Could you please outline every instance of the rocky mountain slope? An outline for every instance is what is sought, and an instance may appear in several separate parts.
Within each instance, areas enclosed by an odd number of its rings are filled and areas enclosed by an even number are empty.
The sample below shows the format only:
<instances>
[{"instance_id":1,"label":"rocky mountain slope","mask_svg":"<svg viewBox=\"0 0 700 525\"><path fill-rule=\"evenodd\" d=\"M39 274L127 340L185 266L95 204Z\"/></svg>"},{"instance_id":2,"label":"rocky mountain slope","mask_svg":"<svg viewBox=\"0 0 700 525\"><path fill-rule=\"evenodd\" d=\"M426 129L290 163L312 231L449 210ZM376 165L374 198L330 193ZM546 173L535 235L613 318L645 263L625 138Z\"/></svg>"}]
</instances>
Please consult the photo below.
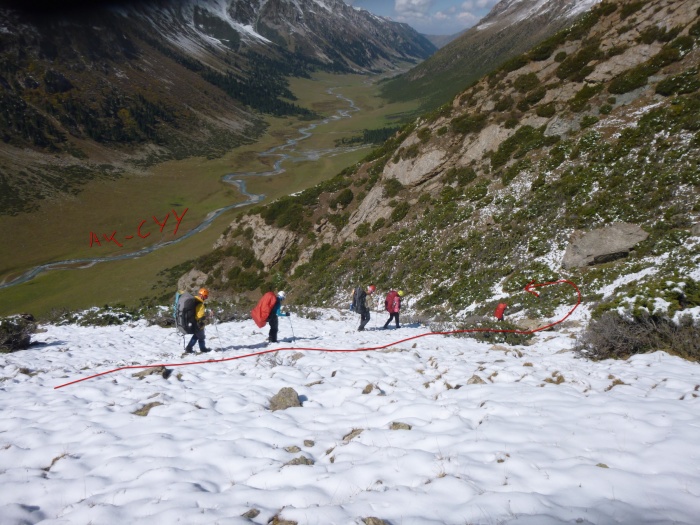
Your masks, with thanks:
<instances>
[{"instance_id":1,"label":"rocky mountain slope","mask_svg":"<svg viewBox=\"0 0 700 525\"><path fill-rule=\"evenodd\" d=\"M285 78L291 76L307 76L314 68L340 72L382 70L403 62L423 60L435 50L431 43L408 26L384 19L334 0L186 0L179 2L125 2L118 4L68 3L65 11L56 5L37 10L31 1L23 9L18 2L0 8L0 147L0 213L16 213L31 210L39 200L65 192L77 192L85 181L95 177L114 177L160 160L197 155L216 156L258 136L264 127L259 113L310 116L309 111L296 105Z\"/></svg>"},{"instance_id":2,"label":"rocky mountain slope","mask_svg":"<svg viewBox=\"0 0 700 525\"><path fill-rule=\"evenodd\" d=\"M572 23L575 19L601 0L503 0L496 4L490 13L477 24L443 47L428 59L406 73L385 84L384 93L388 98L397 100L423 98L425 107L431 109L449 101L457 94L497 65L528 50L539 42Z\"/></svg>"},{"instance_id":3,"label":"rocky mountain slope","mask_svg":"<svg viewBox=\"0 0 700 525\"><path fill-rule=\"evenodd\" d=\"M574 24L488 74L437 111L417 119L365 159L321 185L254 210L234 222L209 255L183 267L182 285L207 283L221 295L238 296L262 286L286 287L293 302L342 306L351 287L372 282L382 290L398 286L407 292L414 310L430 316L491 313L497 300L507 296L511 312L521 310L537 318L544 302L522 291L528 282L569 279L579 284L587 302L600 302L597 313L620 307L672 313L700 301L700 11L697 2L686 0L602 2ZM561 296L561 304L570 304L571 296Z\"/></svg>"}]
</instances>

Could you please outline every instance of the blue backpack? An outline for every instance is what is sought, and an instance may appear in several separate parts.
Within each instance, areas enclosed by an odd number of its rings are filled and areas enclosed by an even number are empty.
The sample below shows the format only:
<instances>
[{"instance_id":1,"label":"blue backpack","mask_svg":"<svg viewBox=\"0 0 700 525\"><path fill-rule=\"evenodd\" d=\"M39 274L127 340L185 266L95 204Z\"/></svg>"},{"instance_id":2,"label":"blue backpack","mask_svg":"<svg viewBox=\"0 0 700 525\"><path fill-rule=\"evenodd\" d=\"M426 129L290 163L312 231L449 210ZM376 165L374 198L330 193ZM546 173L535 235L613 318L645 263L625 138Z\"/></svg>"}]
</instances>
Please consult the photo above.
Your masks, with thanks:
<instances>
[{"instance_id":1,"label":"blue backpack","mask_svg":"<svg viewBox=\"0 0 700 525\"><path fill-rule=\"evenodd\" d=\"M194 334L196 330L197 326L195 314L196 306L196 299L189 292L178 291L175 296L173 312L176 328L183 334Z\"/></svg>"}]
</instances>

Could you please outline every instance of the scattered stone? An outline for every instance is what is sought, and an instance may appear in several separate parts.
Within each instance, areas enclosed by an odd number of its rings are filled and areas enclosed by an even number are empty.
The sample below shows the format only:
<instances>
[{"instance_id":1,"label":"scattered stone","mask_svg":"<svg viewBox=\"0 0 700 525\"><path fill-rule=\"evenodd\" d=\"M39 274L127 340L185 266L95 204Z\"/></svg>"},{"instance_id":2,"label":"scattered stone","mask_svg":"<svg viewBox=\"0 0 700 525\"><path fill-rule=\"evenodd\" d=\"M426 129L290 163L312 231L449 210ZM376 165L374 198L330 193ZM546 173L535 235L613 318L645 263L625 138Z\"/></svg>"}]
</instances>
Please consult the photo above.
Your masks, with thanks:
<instances>
[{"instance_id":1,"label":"scattered stone","mask_svg":"<svg viewBox=\"0 0 700 525\"><path fill-rule=\"evenodd\" d=\"M365 525L390 525L389 523L381 519L374 517L366 517L368 518L363 518L362 520Z\"/></svg>"},{"instance_id":2,"label":"scattered stone","mask_svg":"<svg viewBox=\"0 0 700 525\"><path fill-rule=\"evenodd\" d=\"M150 375L161 375L164 379L168 379L172 373L172 369L168 369L163 366L155 367L148 368L136 373L132 374L132 377L138 377L140 380Z\"/></svg>"},{"instance_id":3,"label":"scattered stone","mask_svg":"<svg viewBox=\"0 0 700 525\"><path fill-rule=\"evenodd\" d=\"M392 422L391 426L390 427L391 430L411 430L412 426L408 424L400 422Z\"/></svg>"},{"instance_id":4,"label":"scattered stone","mask_svg":"<svg viewBox=\"0 0 700 525\"><path fill-rule=\"evenodd\" d=\"M132 414L144 417L148 415L149 411L153 408L157 406L163 405L163 403L159 402L152 402L145 405L141 408L133 412L132 413Z\"/></svg>"},{"instance_id":5,"label":"scattered stone","mask_svg":"<svg viewBox=\"0 0 700 525\"><path fill-rule=\"evenodd\" d=\"M363 432L363 429L353 429L352 431L343 437L343 441L347 442L351 440Z\"/></svg>"},{"instance_id":6,"label":"scattered stone","mask_svg":"<svg viewBox=\"0 0 700 525\"><path fill-rule=\"evenodd\" d=\"M285 464L285 466L304 465L314 465L314 461L311 459L304 456L300 456L298 457L293 459Z\"/></svg>"},{"instance_id":7,"label":"scattered stone","mask_svg":"<svg viewBox=\"0 0 700 525\"><path fill-rule=\"evenodd\" d=\"M294 445L295 446L289 446L284 448L284 450L290 453L297 453L301 451L301 450L298 446Z\"/></svg>"},{"instance_id":8,"label":"scattered stone","mask_svg":"<svg viewBox=\"0 0 700 525\"><path fill-rule=\"evenodd\" d=\"M270 400L270 411L283 410L293 407L300 407L302 406L297 393L293 388L288 387L284 387L275 395Z\"/></svg>"},{"instance_id":9,"label":"scattered stone","mask_svg":"<svg viewBox=\"0 0 700 525\"><path fill-rule=\"evenodd\" d=\"M242 514L241 516L248 519L253 519L259 515L260 511L254 508Z\"/></svg>"},{"instance_id":10,"label":"scattered stone","mask_svg":"<svg viewBox=\"0 0 700 525\"><path fill-rule=\"evenodd\" d=\"M298 522L289 520L285 520L281 518L277 515L275 515L268 521L268 525L298 525Z\"/></svg>"},{"instance_id":11,"label":"scattered stone","mask_svg":"<svg viewBox=\"0 0 700 525\"><path fill-rule=\"evenodd\" d=\"M374 387L372 384L369 384L363 389L362 394L368 394L372 392Z\"/></svg>"},{"instance_id":12,"label":"scattered stone","mask_svg":"<svg viewBox=\"0 0 700 525\"><path fill-rule=\"evenodd\" d=\"M696 223L691 227L690 232L692 236L700 236L700 223Z\"/></svg>"},{"instance_id":13,"label":"scattered stone","mask_svg":"<svg viewBox=\"0 0 700 525\"><path fill-rule=\"evenodd\" d=\"M303 444L304 444L305 447L311 447L315 446L315 442L312 440L304 440Z\"/></svg>"},{"instance_id":14,"label":"scattered stone","mask_svg":"<svg viewBox=\"0 0 700 525\"><path fill-rule=\"evenodd\" d=\"M486 384L486 383L482 378L475 374L467 381L468 386L469 385L478 384Z\"/></svg>"}]
</instances>

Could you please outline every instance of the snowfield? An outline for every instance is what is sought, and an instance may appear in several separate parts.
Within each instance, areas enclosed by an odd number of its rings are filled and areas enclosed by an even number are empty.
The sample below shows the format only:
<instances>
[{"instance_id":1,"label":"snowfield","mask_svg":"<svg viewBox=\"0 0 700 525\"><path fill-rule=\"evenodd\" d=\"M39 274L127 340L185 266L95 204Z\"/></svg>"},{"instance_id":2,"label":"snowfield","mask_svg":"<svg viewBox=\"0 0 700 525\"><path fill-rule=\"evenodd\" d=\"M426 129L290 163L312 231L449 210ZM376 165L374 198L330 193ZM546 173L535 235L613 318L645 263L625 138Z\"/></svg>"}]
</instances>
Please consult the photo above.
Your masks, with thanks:
<instances>
[{"instance_id":1,"label":"snowfield","mask_svg":"<svg viewBox=\"0 0 700 525\"><path fill-rule=\"evenodd\" d=\"M371 516L392 525L698 524L700 504L700 365L658 352L620 361L591 362L571 352L583 311L551 330L537 333L529 346L490 345L467 337L430 335L374 351L343 353L298 350L302 348L349 349L378 346L429 331L425 326L407 325L399 330L380 330L386 315L373 313L372 330L356 333L358 318L347 311L319 310L316 319L280 318L280 343L264 346L267 330L261 331L249 320L207 327L208 345L220 350L193 360L223 359L275 348L286 350L229 361L167 367L171 375L133 376L142 369L119 371L56 389L72 381L123 366L184 363L182 339L175 331L138 323L116 327L46 326L30 350L0 355L0 524L256 524L296 522L300 525L363 524ZM269 399L286 386L296 390L303 406L271 411Z\"/></svg>"}]
</instances>

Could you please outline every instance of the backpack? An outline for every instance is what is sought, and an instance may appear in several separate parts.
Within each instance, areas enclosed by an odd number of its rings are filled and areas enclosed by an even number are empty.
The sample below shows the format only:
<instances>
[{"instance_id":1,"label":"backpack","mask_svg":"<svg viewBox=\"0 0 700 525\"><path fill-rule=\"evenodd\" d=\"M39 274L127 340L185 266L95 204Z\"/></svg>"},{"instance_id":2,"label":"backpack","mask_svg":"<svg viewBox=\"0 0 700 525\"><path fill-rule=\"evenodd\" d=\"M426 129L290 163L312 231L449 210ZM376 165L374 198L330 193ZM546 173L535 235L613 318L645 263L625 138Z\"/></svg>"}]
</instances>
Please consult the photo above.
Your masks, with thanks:
<instances>
[{"instance_id":1,"label":"backpack","mask_svg":"<svg viewBox=\"0 0 700 525\"><path fill-rule=\"evenodd\" d=\"M385 307L388 313L397 313L399 310L399 298L398 294L395 290L391 290L387 295L385 301Z\"/></svg>"},{"instance_id":2,"label":"backpack","mask_svg":"<svg viewBox=\"0 0 700 525\"><path fill-rule=\"evenodd\" d=\"M273 291L265 293L251 312L251 316L258 327L260 328L264 327L267 322L269 317L277 302L277 296Z\"/></svg>"},{"instance_id":3,"label":"backpack","mask_svg":"<svg viewBox=\"0 0 700 525\"><path fill-rule=\"evenodd\" d=\"M364 306L363 302L362 297L364 291L361 286L355 288L353 295L352 310L358 313L362 310Z\"/></svg>"},{"instance_id":4,"label":"backpack","mask_svg":"<svg viewBox=\"0 0 700 525\"><path fill-rule=\"evenodd\" d=\"M194 334L197 328L197 324L195 315L196 307L196 299L189 292L178 291L175 296L174 309L175 324L177 329L183 334Z\"/></svg>"}]
</instances>

